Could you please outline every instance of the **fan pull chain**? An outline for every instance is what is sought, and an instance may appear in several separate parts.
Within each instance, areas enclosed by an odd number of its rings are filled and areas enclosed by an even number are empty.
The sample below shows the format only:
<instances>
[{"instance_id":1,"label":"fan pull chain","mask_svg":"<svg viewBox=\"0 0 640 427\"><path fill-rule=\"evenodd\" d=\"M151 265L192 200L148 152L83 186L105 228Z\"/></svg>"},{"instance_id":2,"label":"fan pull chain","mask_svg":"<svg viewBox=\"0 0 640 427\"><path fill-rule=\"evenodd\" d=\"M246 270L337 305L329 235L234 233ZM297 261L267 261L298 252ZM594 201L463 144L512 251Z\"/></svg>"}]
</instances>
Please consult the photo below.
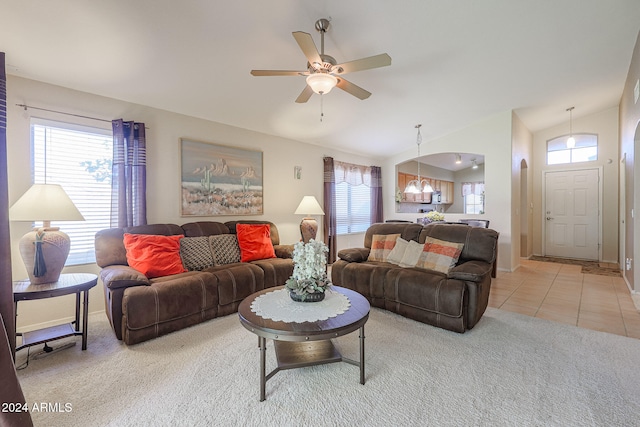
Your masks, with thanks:
<instances>
[{"instance_id":1,"label":"fan pull chain","mask_svg":"<svg viewBox=\"0 0 640 427\"><path fill-rule=\"evenodd\" d=\"M321 109L320 122L323 122L323 115L324 117L323 108L323 97L322 93L320 97L321 105Z\"/></svg>"}]
</instances>

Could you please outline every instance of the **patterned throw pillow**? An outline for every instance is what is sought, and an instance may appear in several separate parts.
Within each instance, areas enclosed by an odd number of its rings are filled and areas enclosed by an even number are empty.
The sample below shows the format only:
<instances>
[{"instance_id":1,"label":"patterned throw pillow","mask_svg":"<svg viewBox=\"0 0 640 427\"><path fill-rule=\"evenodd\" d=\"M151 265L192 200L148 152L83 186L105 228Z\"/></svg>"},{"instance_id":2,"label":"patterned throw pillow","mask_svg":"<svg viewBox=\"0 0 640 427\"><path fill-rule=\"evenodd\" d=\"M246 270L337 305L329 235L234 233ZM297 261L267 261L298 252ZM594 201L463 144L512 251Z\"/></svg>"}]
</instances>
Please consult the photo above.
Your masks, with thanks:
<instances>
[{"instance_id":1,"label":"patterned throw pillow","mask_svg":"<svg viewBox=\"0 0 640 427\"><path fill-rule=\"evenodd\" d=\"M186 237L180 240L180 255L185 268L190 271L199 271L214 265L214 261L210 245L209 244L209 236L203 236L199 237Z\"/></svg>"},{"instance_id":2,"label":"patterned throw pillow","mask_svg":"<svg viewBox=\"0 0 640 427\"><path fill-rule=\"evenodd\" d=\"M215 265L223 265L240 262L241 258L240 249L236 235L230 234L223 234L219 235L209 236L209 241Z\"/></svg>"},{"instance_id":3,"label":"patterned throw pillow","mask_svg":"<svg viewBox=\"0 0 640 427\"><path fill-rule=\"evenodd\" d=\"M422 254L416 265L417 268L428 269L435 270L446 274L456 264L464 246L464 243L455 243L441 240L430 237L427 237Z\"/></svg>"},{"instance_id":4,"label":"patterned throw pillow","mask_svg":"<svg viewBox=\"0 0 640 427\"><path fill-rule=\"evenodd\" d=\"M394 248L390 252L387 257L387 262L394 264L399 265L405 253L408 246L409 242L399 237L398 237L395 244Z\"/></svg>"},{"instance_id":5,"label":"patterned throw pillow","mask_svg":"<svg viewBox=\"0 0 640 427\"><path fill-rule=\"evenodd\" d=\"M370 252L368 257L368 261L386 262L388 256L394 247L396 243L397 238L400 237L400 234L389 234L387 235L373 235L372 240Z\"/></svg>"}]
</instances>

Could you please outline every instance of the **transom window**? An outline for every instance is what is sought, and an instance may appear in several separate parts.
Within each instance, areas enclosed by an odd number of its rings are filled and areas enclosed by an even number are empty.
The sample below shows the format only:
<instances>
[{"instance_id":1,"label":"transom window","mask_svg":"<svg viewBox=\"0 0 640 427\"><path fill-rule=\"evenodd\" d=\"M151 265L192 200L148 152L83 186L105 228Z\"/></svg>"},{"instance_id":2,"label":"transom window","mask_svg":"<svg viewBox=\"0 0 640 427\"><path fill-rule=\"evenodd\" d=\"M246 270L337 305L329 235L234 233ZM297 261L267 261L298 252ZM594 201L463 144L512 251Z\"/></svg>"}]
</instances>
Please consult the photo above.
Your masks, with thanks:
<instances>
[{"instance_id":1,"label":"transom window","mask_svg":"<svg viewBox=\"0 0 640 427\"><path fill-rule=\"evenodd\" d=\"M571 148L567 146L568 135L561 136L547 141L547 164L551 165L577 163L593 161L597 160L598 154L598 136L595 134L573 134L575 141L575 146Z\"/></svg>"},{"instance_id":2,"label":"transom window","mask_svg":"<svg viewBox=\"0 0 640 427\"><path fill-rule=\"evenodd\" d=\"M84 217L86 221L51 221L51 227L58 227L70 236L71 244L70 252L65 265L87 264L95 262L94 240L97 231L110 227L112 145L112 130L88 127L33 118L31 122L31 135L33 151L33 183L60 184Z\"/></svg>"}]
</instances>

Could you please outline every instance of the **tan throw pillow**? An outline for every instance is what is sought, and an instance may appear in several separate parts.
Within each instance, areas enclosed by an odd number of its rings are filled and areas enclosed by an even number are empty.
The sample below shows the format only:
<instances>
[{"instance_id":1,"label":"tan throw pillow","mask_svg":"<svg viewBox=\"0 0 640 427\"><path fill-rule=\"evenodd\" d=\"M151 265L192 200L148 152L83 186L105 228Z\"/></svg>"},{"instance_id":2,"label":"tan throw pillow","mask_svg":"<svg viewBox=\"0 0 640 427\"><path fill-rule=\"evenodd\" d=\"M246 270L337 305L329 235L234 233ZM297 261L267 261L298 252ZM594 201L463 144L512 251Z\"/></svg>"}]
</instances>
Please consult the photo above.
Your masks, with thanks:
<instances>
[{"instance_id":1,"label":"tan throw pillow","mask_svg":"<svg viewBox=\"0 0 640 427\"><path fill-rule=\"evenodd\" d=\"M446 274L457 262L464 246L464 244L445 241L437 239L431 237L427 237L424 247L424 250L416 265L416 268L429 269L441 272Z\"/></svg>"},{"instance_id":2,"label":"tan throw pillow","mask_svg":"<svg viewBox=\"0 0 640 427\"><path fill-rule=\"evenodd\" d=\"M390 234L388 235L373 235L372 239L371 248L367 261L386 262L388 255L394 247L397 239L401 234Z\"/></svg>"},{"instance_id":3,"label":"tan throw pillow","mask_svg":"<svg viewBox=\"0 0 640 427\"><path fill-rule=\"evenodd\" d=\"M425 246L413 240L409 241L405 252L400 263L400 267L414 267L418 261L422 253L424 247Z\"/></svg>"},{"instance_id":4,"label":"tan throw pillow","mask_svg":"<svg viewBox=\"0 0 640 427\"><path fill-rule=\"evenodd\" d=\"M399 237L398 236L394 247L388 255L387 258L387 262L394 264L399 265L408 246L409 242Z\"/></svg>"}]
</instances>

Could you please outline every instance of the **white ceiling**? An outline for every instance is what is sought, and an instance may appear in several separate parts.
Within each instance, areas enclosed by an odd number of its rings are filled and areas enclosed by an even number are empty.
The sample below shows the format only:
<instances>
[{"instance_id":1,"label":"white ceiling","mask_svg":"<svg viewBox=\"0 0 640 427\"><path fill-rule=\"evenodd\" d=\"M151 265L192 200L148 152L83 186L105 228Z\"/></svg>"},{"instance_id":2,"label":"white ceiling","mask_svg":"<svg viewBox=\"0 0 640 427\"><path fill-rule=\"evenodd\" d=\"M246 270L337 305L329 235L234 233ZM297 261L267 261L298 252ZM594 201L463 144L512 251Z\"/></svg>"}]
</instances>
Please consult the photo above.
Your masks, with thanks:
<instances>
[{"instance_id":1,"label":"white ceiling","mask_svg":"<svg viewBox=\"0 0 640 427\"><path fill-rule=\"evenodd\" d=\"M415 147L415 125L421 122L424 143L497 113L513 109L532 132L568 121L567 107L575 106L574 119L618 105L640 24L640 1L636 0L374 0L273 0L269 1L169 0L90 0L22 1L0 0L0 51L6 52L7 73L297 140L375 156L389 156ZM304 69L307 62L291 34L294 30L311 33L320 49L320 38L313 25L321 17L332 18L324 50L339 63L387 52L392 58L392 66L345 75L348 80L374 93L364 102L336 88L324 97L324 122L320 122L320 96L314 95L306 105L293 102L305 86L304 77L252 77L250 69Z\"/></svg>"}]
</instances>

